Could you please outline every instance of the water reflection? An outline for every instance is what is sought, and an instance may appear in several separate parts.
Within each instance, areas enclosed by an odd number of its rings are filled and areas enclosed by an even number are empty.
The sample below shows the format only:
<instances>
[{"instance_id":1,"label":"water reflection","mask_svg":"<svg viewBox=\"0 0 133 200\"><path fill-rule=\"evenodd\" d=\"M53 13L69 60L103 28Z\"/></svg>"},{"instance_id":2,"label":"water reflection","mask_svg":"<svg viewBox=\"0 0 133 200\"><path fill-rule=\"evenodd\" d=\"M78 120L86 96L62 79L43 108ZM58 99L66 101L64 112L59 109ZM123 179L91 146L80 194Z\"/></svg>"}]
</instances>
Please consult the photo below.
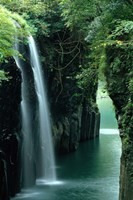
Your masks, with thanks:
<instances>
[{"instance_id":1,"label":"water reflection","mask_svg":"<svg viewBox=\"0 0 133 200\"><path fill-rule=\"evenodd\" d=\"M119 172L121 148L121 144L117 128L114 111L111 102L110 98L103 98L102 101L99 98L98 103L102 115L101 128L100 133L101 131L100 137L85 143L82 143L77 151L73 153L66 155L56 157L57 168L57 172L58 180L65 184L60 184L50 185L38 183L31 191L27 191L29 194L29 196L21 195L21 198L17 197L13 200L60 200L118 200L119 186Z\"/></svg>"},{"instance_id":2,"label":"water reflection","mask_svg":"<svg viewBox=\"0 0 133 200\"><path fill-rule=\"evenodd\" d=\"M81 144L80 148L75 152L71 154L57 157L56 161L58 166L57 168L58 180L62 181L65 184L49 185L39 184L26 192L20 195L13 200L118 200L119 184L119 167L120 163L119 163L121 151L120 148L120 140L118 134L101 134L100 138Z\"/></svg>"}]
</instances>

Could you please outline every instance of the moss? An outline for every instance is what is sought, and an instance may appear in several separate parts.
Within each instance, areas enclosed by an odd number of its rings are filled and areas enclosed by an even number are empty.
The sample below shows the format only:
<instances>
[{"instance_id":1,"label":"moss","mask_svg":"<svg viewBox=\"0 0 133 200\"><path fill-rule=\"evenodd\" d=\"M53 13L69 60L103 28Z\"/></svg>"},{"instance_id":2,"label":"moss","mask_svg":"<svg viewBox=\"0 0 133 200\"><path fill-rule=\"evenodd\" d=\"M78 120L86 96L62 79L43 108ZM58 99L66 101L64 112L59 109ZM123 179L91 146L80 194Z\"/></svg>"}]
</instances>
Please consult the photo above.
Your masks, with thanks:
<instances>
[{"instance_id":1,"label":"moss","mask_svg":"<svg viewBox=\"0 0 133 200\"><path fill-rule=\"evenodd\" d=\"M129 157L132 144L128 135L128 134L125 133L125 135L122 139L122 148L123 154L125 158Z\"/></svg>"}]
</instances>

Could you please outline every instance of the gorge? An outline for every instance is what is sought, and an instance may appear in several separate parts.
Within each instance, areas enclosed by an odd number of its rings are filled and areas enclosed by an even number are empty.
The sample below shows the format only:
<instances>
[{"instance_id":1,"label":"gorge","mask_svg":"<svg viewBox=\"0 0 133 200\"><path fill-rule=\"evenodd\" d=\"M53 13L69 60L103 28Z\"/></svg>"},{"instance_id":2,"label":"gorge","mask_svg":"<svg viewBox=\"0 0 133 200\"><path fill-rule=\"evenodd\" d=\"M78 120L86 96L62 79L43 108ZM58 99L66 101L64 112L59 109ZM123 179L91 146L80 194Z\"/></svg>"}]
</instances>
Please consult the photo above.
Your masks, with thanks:
<instances>
[{"instance_id":1,"label":"gorge","mask_svg":"<svg viewBox=\"0 0 133 200\"><path fill-rule=\"evenodd\" d=\"M50 200L57 199L62 199L67 200L71 198L81 199L114 200L119 198L119 200L133 200L133 175L133 159L133 147L132 127L133 115L133 59L132 55L133 51L132 41L133 29L132 14L133 12L132 1L110 1L106 0L102 2L98 0L92 1L86 1L82 5L80 1L60 0L41 0L37 2L33 0L15 1L1 1L0 6L0 120L0 200L8 200L13 197L17 199L46 199ZM50 146L45 136L40 134L46 128L48 116L50 117L51 128L47 128L53 140L54 146L50 151L56 155L56 165L52 160L51 168L57 170L57 180L54 185L46 184L44 176L50 173L44 172L49 161L46 155L45 143L40 143L44 140L47 145ZM98 80L103 81L114 106L114 116L112 117L117 119L117 123L112 120L108 112L103 109L110 106L104 97L104 104L97 102ZM39 57L40 61L36 60L36 55L34 41L29 36L29 32L34 35L39 51ZM18 33L19 42L18 51L14 51L13 47L16 33ZM45 179L52 180L56 180L55 172L50 172L51 177ZM44 90L48 98L48 104L44 107L45 97ZM43 110L49 106L49 111L47 116L45 116ZM43 83L40 79L45 79L46 88L42 88ZM19 27L14 27L14 21L21 25ZM108 119L105 123L101 113L104 112L106 121ZM116 130L116 124L118 124L119 134ZM119 165L120 167L120 185L119 182ZM41 67L41 71L35 68L38 66ZM13 57L17 58L16 63ZM26 155L24 160L22 155ZM29 169L25 174L25 169Z\"/></svg>"},{"instance_id":2,"label":"gorge","mask_svg":"<svg viewBox=\"0 0 133 200\"><path fill-rule=\"evenodd\" d=\"M101 112L101 116L103 119L104 124L101 124L101 132L100 138L86 142L87 143L82 143L77 151L71 154L56 156L56 160L58 180L60 180L59 184L50 185L50 187L44 184L38 184L35 186L26 190L22 190L22 192L16 196L15 200L32 199L38 199L42 200L46 199L49 200L53 199L62 200L71 199L84 200L88 199L93 200L93 199L102 200L102 199L117 200L119 187L118 183L119 175L119 165L118 161L120 158L121 151L120 148L120 141L116 124L115 119L113 108L109 99L107 98L99 98L98 103L102 109ZM108 124L108 118L103 116L108 112L108 116L111 121L115 122L111 124ZM107 105L105 108L105 101L109 103ZM106 132L102 132L104 129Z\"/></svg>"}]
</instances>

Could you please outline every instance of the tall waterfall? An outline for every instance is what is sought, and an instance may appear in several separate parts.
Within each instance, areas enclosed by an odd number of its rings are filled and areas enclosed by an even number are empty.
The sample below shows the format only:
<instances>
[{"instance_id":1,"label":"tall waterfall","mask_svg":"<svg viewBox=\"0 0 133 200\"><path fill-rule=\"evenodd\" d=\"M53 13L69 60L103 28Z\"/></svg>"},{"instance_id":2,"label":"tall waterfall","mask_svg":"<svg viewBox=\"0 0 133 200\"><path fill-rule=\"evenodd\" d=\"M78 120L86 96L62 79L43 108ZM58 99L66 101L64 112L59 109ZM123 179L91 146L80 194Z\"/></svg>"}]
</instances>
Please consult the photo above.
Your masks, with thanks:
<instances>
[{"instance_id":1,"label":"tall waterfall","mask_svg":"<svg viewBox=\"0 0 133 200\"><path fill-rule=\"evenodd\" d=\"M52 143L52 136L48 109L47 100L45 92L45 88L43 79L41 66L38 55L36 46L34 40L31 35L28 39L29 43L30 55L30 65L23 60L16 56L15 59L17 66L21 69L23 82L22 83L22 93L21 112L23 140L22 151L22 168L23 186L25 187L29 186L34 183L36 176L45 182L54 182L56 179L55 167L54 154ZM36 111L36 106L32 102L33 100L31 96L31 90L33 94L33 90L35 91L37 98L37 104L38 111ZM16 39L15 49L23 54L25 50L21 48ZM33 84L29 79L28 72L33 78ZM37 118L35 125L35 118ZM34 141L37 139L37 142ZM35 130L36 132L34 136ZM36 115L36 117L33 116ZM35 89L34 87L35 84Z\"/></svg>"},{"instance_id":2,"label":"tall waterfall","mask_svg":"<svg viewBox=\"0 0 133 200\"><path fill-rule=\"evenodd\" d=\"M39 106L38 104L39 129L39 137L40 149L38 153L39 158L41 155L40 162L40 166L41 166L39 170L40 172L40 178L42 178L47 182L56 180L55 165L53 148L52 143L52 138L50 122L49 115L48 107L47 102L47 98L45 92L45 88L43 79L41 66L35 42L32 36L31 36L27 39L29 40L30 54L31 64L33 71L35 83L36 90L38 101Z\"/></svg>"},{"instance_id":3,"label":"tall waterfall","mask_svg":"<svg viewBox=\"0 0 133 200\"><path fill-rule=\"evenodd\" d=\"M22 92L21 111L22 137L23 135L22 148L22 178L23 186L26 187L27 187L34 183L35 175L35 167L33 147L33 136L32 132L33 132L32 124L32 120L31 107L29 99L29 93L30 93L28 85L28 77L26 71L26 67L27 67L25 63L22 59L17 56L14 57L14 58L18 67L21 69L22 75ZM18 52L23 53L23 51L22 47L20 48L17 37L16 39L16 42L14 47Z\"/></svg>"}]
</instances>

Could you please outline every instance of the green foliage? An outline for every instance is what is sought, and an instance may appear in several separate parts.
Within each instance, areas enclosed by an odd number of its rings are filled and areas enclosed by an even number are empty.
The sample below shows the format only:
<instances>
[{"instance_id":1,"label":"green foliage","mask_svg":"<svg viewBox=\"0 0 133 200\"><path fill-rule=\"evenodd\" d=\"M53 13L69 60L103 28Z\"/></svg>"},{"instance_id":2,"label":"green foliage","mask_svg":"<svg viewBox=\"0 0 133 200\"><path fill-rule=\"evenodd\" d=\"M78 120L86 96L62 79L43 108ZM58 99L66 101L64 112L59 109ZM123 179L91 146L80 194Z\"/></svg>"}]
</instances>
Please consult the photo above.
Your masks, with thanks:
<instances>
[{"instance_id":1,"label":"green foliage","mask_svg":"<svg viewBox=\"0 0 133 200\"><path fill-rule=\"evenodd\" d=\"M91 67L87 66L88 67L83 67L79 66L81 67L81 71L80 72L76 77L76 80L77 78L79 88L81 88L83 90L89 88L90 88L90 86L94 84L97 72L96 74L96 68Z\"/></svg>"},{"instance_id":2,"label":"green foliage","mask_svg":"<svg viewBox=\"0 0 133 200\"><path fill-rule=\"evenodd\" d=\"M59 68L64 69L67 67L61 67L65 57L67 61L64 65L66 66L74 61L71 57L66 58L70 51L75 52L79 54L73 54L73 58L76 55L82 55L78 52L84 50L79 48L79 42L85 50L84 53L84 58L89 54L88 60L83 63L81 61L81 70L77 77L77 82L80 89L96 87L96 83L92 84L93 80L97 81L97 75L98 67L100 72L99 75L103 80L103 74L108 76L107 70L110 66L110 72L112 75L121 73L121 69L127 68L130 72L132 67L131 61L133 32L133 10L132 1L128 0L102 0L104 1L96 0L84 0L84 3L80 0L38 0L40 1L32 0L1 0L1 4L5 6L12 11L15 11L25 18L30 26L34 27L38 39L41 39L45 37L53 39L52 49L49 53L50 63L50 67L54 65L52 59L58 56L58 63ZM12 47L11 41L13 40L13 36L15 32L15 29L9 31L13 35L10 35L11 40L5 38L4 43L5 43L10 55L14 53L11 47ZM15 19L25 30L26 24L25 22L20 20L18 14L16 17L12 14L11 18ZM132 82L130 77L126 82L127 87L132 92ZM115 53L118 52L116 56L113 53L113 48ZM56 70L58 67L54 66ZM111 54L108 52L111 51Z\"/></svg>"},{"instance_id":3,"label":"green foliage","mask_svg":"<svg viewBox=\"0 0 133 200\"><path fill-rule=\"evenodd\" d=\"M25 20L16 13L13 13L9 11L2 6L0 6L0 63L5 62L9 62L7 61L10 56L14 56L20 54L13 48L15 41L16 36L21 36L26 37L28 36L31 29L30 29ZM7 80L7 77L3 71L0 71L0 84L2 80ZM5 1L8 2L12 2L10 1Z\"/></svg>"},{"instance_id":4,"label":"green foliage","mask_svg":"<svg viewBox=\"0 0 133 200\"><path fill-rule=\"evenodd\" d=\"M128 135L127 135L123 137L122 140L122 147L123 155L126 157L124 158L128 158L128 157L130 154L130 150L132 147L130 139Z\"/></svg>"},{"instance_id":5,"label":"green foliage","mask_svg":"<svg viewBox=\"0 0 133 200\"><path fill-rule=\"evenodd\" d=\"M7 10L6 10L1 7L0 8L0 62L2 61L7 57L14 54L14 51L12 47L13 46L14 36L16 32L16 29L13 22L10 18L10 15Z\"/></svg>"},{"instance_id":6,"label":"green foliage","mask_svg":"<svg viewBox=\"0 0 133 200\"><path fill-rule=\"evenodd\" d=\"M122 123L122 127L125 132L126 137L127 137L132 140L133 138L132 129L133 131L133 122L132 124L133 118L133 100L129 100L127 105L123 108Z\"/></svg>"},{"instance_id":7,"label":"green foliage","mask_svg":"<svg viewBox=\"0 0 133 200\"><path fill-rule=\"evenodd\" d=\"M127 39L132 40L133 40L133 21L125 20L120 20L122 21L118 21L114 22L115 27L116 27L114 31L112 31L111 35L109 37L110 39L125 40L129 40Z\"/></svg>"},{"instance_id":8,"label":"green foliage","mask_svg":"<svg viewBox=\"0 0 133 200\"><path fill-rule=\"evenodd\" d=\"M79 30L83 29L85 30L87 26L88 22L90 22L96 15L97 10L95 5L97 1L95 0L92 3L92 0L84 0L84 2L77 0L72 0L74 1L68 0L59 0L62 11L62 15L66 24L66 26L71 28L72 29L76 28L74 27L81 29Z\"/></svg>"},{"instance_id":9,"label":"green foliage","mask_svg":"<svg viewBox=\"0 0 133 200\"><path fill-rule=\"evenodd\" d=\"M20 1L22 0L15 1L17 0L13 0L8 2L3 1L2 4L12 11L14 11L20 14L26 20L29 25L29 26L33 27L34 32L36 32L36 35L39 36L43 35L44 36L48 36L52 34L53 32L57 32L61 27L62 29L62 24L60 16L60 10L57 0L42 0L38 1L34 0L26 0Z\"/></svg>"},{"instance_id":10,"label":"green foliage","mask_svg":"<svg viewBox=\"0 0 133 200\"><path fill-rule=\"evenodd\" d=\"M7 57L15 55L18 52L14 51L13 46L15 42L15 35L20 35L27 36L29 34L29 30L27 25L25 21L17 14L16 13L12 13L7 10L1 6L0 7L0 62L3 62ZM20 25L15 25L15 23L17 23Z\"/></svg>"},{"instance_id":11,"label":"green foliage","mask_svg":"<svg viewBox=\"0 0 133 200\"><path fill-rule=\"evenodd\" d=\"M93 65L92 67L90 62L88 65L86 65L80 66L80 70L78 74L76 75L77 83L77 84L81 91L82 95L82 97L86 99L88 103L92 104L90 105L94 105L94 104L96 100L96 93L98 85L98 72L97 67L96 69Z\"/></svg>"},{"instance_id":12,"label":"green foliage","mask_svg":"<svg viewBox=\"0 0 133 200\"><path fill-rule=\"evenodd\" d=\"M98 65L101 73L101 70L104 74L104 71L108 66L107 49L118 49L117 51L119 55L117 58L114 54L109 56L113 57L114 56L115 58L112 63L112 67L111 70L116 71L114 72L118 73L123 65L127 62L127 66L129 66L131 70L132 63L131 65L132 56L131 58L133 43L133 21L126 20L122 20L118 19L120 20L113 20L109 25L107 24L106 30L104 34L103 31L99 30L99 31L94 38L91 47L92 45L92 57L94 58L94 62L97 67ZM124 50L124 55L123 53Z\"/></svg>"},{"instance_id":13,"label":"green foliage","mask_svg":"<svg viewBox=\"0 0 133 200\"><path fill-rule=\"evenodd\" d=\"M124 53L128 52L128 60L126 59L127 66L131 65L131 58L130 54L132 43L132 27L133 23L132 20L133 12L132 5L127 1L118 1L120 0L115 1L103 0L102 2L97 0L93 1L89 0L85 0L83 4L80 0L69 1L71 0L59 0L59 4L61 7L62 14L61 15L63 18L67 27L72 31L77 30L85 37L85 41L88 42L88 50L90 46L89 55L90 53L90 59L88 59L89 64L87 68L83 66L81 71L78 77L78 83L81 88L85 88L89 85L89 81L93 79L93 72L97 74L97 68L99 68L99 75L102 80L105 74L106 69L108 66L108 60L107 49L117 48L126 49ZM120 73L120 67L125 65L124 61L125 57L123 54L119 53L119 55L113 60L111 68L112 73Z\"/></svg>"},{"instance_id":14,"label":"green foliage","mask_svg":"<svg viewBox=\"0 0 133 200\"><path fill-rule=\"evenodd\" d=\"M8 81L8 79L4 71L0 70L0 84L1 86L1 82L4 81Z\"/></svg>"},{"instance_id":15,"label":"green foliage","mask_svg":"<svg viewBox=\"0 0 133 200\"><path fill-rule=\"evenodd\" d=\"M130 80L129 83L128 88L131 94L132 101L133 99L133 75L132 75Z\"/></svg>"}]
</instances>

